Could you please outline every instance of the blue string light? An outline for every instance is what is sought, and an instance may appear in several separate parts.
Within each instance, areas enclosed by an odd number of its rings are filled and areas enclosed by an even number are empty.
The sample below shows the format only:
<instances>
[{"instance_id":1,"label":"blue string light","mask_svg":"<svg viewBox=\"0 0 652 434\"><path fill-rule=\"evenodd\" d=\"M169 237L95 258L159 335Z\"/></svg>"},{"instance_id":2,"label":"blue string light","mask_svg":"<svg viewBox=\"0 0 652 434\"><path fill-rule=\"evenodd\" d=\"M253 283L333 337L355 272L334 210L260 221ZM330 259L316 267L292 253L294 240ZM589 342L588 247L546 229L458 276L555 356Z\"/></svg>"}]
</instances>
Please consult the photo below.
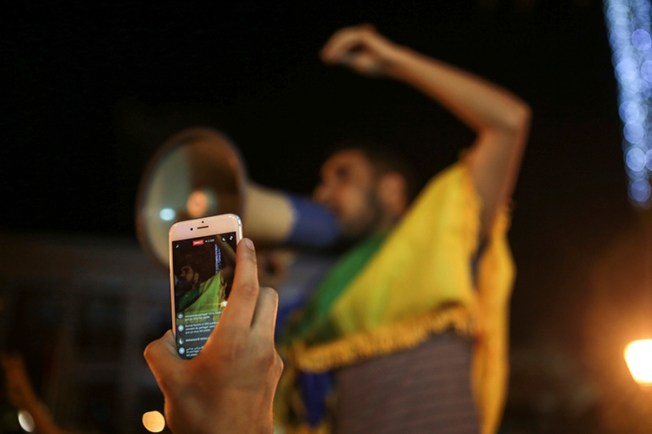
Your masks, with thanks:
<instances>
[{"instance_id":1,"label":"blue string light","mask_svg":"<svg viewBox=\"0 0 652 434\"><path fill-rule=\"evenodd\" d=\"M650 175L652 171L652 41L650 21L650 2L646 0L605 0L605 13L609 36L609 41L612 48L612 61L619 91L619 114L623 124L623 146L625 169L629 179L628 191L631 202L638 207L648 208L652 203L652 189L650 183Z\"/></svg>"}]
</instances>

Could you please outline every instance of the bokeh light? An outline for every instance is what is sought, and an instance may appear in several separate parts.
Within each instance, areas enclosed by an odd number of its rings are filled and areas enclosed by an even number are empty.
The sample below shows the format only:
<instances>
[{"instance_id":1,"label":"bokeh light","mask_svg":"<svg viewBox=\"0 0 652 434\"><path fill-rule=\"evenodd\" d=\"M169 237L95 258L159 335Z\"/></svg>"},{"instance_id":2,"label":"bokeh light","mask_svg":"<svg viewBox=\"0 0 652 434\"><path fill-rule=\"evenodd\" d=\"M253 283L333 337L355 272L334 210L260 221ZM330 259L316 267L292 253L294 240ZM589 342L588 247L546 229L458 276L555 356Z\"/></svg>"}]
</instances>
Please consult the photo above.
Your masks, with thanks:
<instances>
[{"instance_id":1,"label":"bokeh light","mask_svg":"<svg viewBox=\"0 0 652 434\"><path fill-rule=\"evenodd\" d=\"M158 411L150 411L143 414L142 419L143 426L150 432L158 433L163 431L166 425L164 416Z\"/></svg>"},{"instance_id":2,"label":"bokeh light","mask_svg":"<svg viewBox=\"0 0 652 434\"><path fill-rule=\"evenodd\" d=\"M169 208L163 208L165 209L161 209L159 215L162 220L167 221L172 221L176 218L176 213L173 209Z\"/></svg>"},{"instance_id":3,"label":"bokeh light","mask_svg":"<svg viewBox=\"0 0 652 434\"><path fill-rule=\"evenodd\" d=\"M29 432L34 432L35 426L34 420L30 413L24 410L20 410L18 413L18 421L20 426L24 431Z\"/></svg>"},{"instance_id":4,"label":"bokeh light","mask_svg":"<svg viewBox=\"0 0 652 434\"><path fill-rule=\"evenodd\" d=\"M652 339L643 339L634 341L628 344L625 350L624 355L631 374L635 381L640 384L652 387Z\"/></svg>"},{"instance_id":5,"label":"bokeh light","mask_svg":"<svg viewBox=\"0 0 652 434\"><path fill-rule=\"evenodd\" d=\"M648 208L652 203L650 191L650 177L652 166L647 158L652 148L652 120L649 115L651 106L652 86L652 61L651 10L649 0L605 0L605 15L612 52L612 61L619 89L619 114L623 123L623 148L626 172L630 179L628 192L631 202L639 207Z\"/></svg>"}]
</instances>

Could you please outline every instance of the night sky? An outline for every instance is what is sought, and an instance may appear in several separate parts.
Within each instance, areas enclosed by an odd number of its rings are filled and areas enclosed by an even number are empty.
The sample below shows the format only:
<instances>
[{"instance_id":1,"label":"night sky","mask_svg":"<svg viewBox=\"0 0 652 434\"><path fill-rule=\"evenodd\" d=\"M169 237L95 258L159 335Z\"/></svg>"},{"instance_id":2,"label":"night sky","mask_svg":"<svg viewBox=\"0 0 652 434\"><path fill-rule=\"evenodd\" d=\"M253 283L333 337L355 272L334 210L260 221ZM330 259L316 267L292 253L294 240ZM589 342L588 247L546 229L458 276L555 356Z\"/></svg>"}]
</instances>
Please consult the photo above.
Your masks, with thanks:
<instances>
[{"instance_id":1,"label":"night sky","mask_svg":"<svg viewBox=\"0 0 652 434\"><path fill-rule=\"evenodd\" d=\"M530 104L534 113L531 136L514 199L511 241L519 270L512 306L512 340L516 350L535 342L555 348L556 354L570 354L588 379L599 377L603 365L593 363L597 352L585 348L601 341L591 321L616 323L632 311L602 313L595 305L636 309L637 291L617 286L623 264L631 265L639 215L628 203L617 104L617 93L601 2L588 0L564 1L405 1L383 0L268 2L247 0L238 2L179 2L131 3L66 1L50 5L19 1L3 8L1 49L2 99L0 163L2 208L0 230L22 233L69 233L134 238L134 203L140 177L152 153L172 134L191 126L208 126L225 132L241 150L250 179L267 186L308 194L316 181L323 150L336 141L348 138L367 138L402 149L415 164L421 176L427 177L454 161L474 136L444 110L404 85L386 80L362 78L346 70L322 65L317 52L337 28L369 21L390 39L479 74L515 92ZM624 332L611 337L616 347L625 336Z\"/></svg>"}]
</instances>

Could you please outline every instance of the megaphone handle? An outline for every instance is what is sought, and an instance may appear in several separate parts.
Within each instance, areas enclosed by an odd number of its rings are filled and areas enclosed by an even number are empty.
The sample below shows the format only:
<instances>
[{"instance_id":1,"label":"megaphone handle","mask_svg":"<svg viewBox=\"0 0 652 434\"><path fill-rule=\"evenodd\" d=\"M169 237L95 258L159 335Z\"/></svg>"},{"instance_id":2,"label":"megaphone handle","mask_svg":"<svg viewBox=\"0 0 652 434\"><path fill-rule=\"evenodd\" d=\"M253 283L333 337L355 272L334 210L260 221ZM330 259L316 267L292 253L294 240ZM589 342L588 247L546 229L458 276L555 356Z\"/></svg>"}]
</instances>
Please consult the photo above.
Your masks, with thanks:
<instances>
[{"instance_id":1,"label":"megaphone handle","mask_svg":"<svg viewBox=\"0 0 652 434\"><path fill-rule=\"evenodd\" d=\"M340 234L340 227L333 212L323 206L299 196L290 194L288 197L293 208L294 222L286 241L287 244L301 246L308 246L318 248L324 248L332 245L338 238Z\"/></svg>"},{"instance_id":2,"label":"megaphone handle","mask_svg":"<svg viewBox=\"0 0 652 434\"><path fill-rule=\"evenodd\" d=\"M283 244L304 247L323 248L331 245L338 239L340 232L339 225L333 213L326 208L312 201L296 195L261 187L250 182L247 186L247 191L243 217L243 229L246 236L264 244Z\"/></svg>"},{"instance_id":3,"label":"megaphone handle","mask_svg":"<svg viewBox=\"0 0 652 434\"><path fill-rule=\"evenodd\" d=\"M248 183L245 198L245 203L243 215L243 229L244 235L261 244L279 244L286 240L291 232L294 218L292 206L287 196L277 191L262 187L252 183Z\"/></svg>"}]
</instances>

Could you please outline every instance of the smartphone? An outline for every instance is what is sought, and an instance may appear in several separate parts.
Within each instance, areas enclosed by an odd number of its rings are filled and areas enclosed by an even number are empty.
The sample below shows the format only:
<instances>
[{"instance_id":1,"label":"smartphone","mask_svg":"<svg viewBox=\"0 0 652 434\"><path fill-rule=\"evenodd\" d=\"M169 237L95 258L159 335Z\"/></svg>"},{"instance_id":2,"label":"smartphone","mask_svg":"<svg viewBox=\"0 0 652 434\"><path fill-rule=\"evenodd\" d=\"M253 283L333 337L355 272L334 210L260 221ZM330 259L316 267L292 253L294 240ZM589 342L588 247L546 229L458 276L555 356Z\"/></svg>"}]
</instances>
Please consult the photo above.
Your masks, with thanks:
<instances>
[{"instance_id":1,"label":"smartphone","mask_svg":"<svg viewBox=\"0 0 652 434\"><path fill-rule=\"evenodd\" d=\"M235 268L235 249L242 236L242 222L236 214L224 214L177 222L169 229L169 253L171 300L172 322L178 355L189 360L199 354L210 334L219 320L228 300L232 285Z\"/></svg>"}]
</instances>

